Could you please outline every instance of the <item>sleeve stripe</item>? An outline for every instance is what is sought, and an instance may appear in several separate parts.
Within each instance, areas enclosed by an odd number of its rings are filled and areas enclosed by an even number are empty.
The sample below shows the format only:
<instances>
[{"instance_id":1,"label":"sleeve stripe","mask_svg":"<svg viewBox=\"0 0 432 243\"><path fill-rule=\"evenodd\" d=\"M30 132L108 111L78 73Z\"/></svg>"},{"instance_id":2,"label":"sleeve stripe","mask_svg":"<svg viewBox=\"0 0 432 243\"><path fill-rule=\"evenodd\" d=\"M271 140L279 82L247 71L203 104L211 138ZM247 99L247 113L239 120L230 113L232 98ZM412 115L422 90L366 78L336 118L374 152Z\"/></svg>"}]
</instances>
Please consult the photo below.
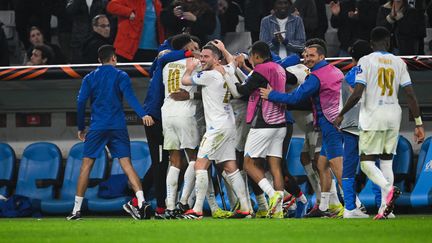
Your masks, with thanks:
<instances>
[{"instance_id":1,"label":"sleeve stripe","mask_svg":"<svg viewBox=\"0 0 432 243\"><path fill-rule=\"evenodd\" d=\"M405 82L401 84L401 87L405 87L411 85L412 85L411 81L407 81L409 82Z\"/></svg>"}]
</instances>

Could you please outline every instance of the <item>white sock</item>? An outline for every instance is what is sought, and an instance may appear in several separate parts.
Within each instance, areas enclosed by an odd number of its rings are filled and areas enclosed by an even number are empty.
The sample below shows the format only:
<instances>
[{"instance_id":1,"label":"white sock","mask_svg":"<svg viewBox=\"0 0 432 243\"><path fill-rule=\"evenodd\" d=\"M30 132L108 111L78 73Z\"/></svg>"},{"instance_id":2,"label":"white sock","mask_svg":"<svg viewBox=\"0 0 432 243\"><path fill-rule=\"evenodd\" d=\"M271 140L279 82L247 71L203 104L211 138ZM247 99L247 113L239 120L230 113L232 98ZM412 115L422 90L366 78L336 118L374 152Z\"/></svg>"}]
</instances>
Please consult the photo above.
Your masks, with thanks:
<instances>
[{"instance_id":1,"label":"white sock","mask_svg":"<svg viewBox=\"0 0 432 243\"><path fill-rule=\"evenodd\" d=\"M208 179L208 188L206 193L206 197L210 207L211 212L214 213L219 207L216 201L215 195L214 188L213 184L212 179L210 176Z\"/></svg>"},{"instance_id":2,"label":"white sock","mask_svg":"<svg viewBox=\"0 0 432 243\"><path fill-rule=\"evenodd\" d=\"M258 210L265 211L269 210L268 209L268 204L266 199L264 193L260 193L262 194L256 195L255 196L257 200L258 206Z\"/></svg>"},{"instance_id":3,"label":"white sock","mask_svg":"<svg viewBox=\"0 0 432 243\"><path fill-rule=\"evenodd\" d=\"M321 197L321 192L319 176L312 166L312 163L310 163L304 166L305 171L312 188L316 194L317 201L318 203Z\"/></svg>"},{"instance_id":4,"label":"white sock","mask_svg":"<svg viewBox=\"0 0 432 243\"><path fill-rule=\"evenodd\" d=\"M195 189L195 181L194 183L194 187L191 193L188 200L187 201L187 202L189 206L190 207L192 208L194 206L196 198L196 194L195 192L197 191L193 190Z\"/></svg>"},{"instance_id":5,"label":"white sock","mask_svg":"<svg viewBox=\"0 0 432 243\"><path fill-rule=\"evenodd\" d=\"M250 197L250 193L248 181L248 176L246 171L245 170L241 170L240 172L244 182L245 182L246 195L248 202L249 207L252 211L253 210L252 203Z\"/></svg>"},{"instance_id":6,"label":"white sock","mask_svg":"<svg viewBox=\"0 0 432 243\"><path fill-rule=\"evenodd\" d=\"M392 165L393 161L391 160L380 160L380 170L381 170L384 177L388 182L391 188L392 185L393 187L394 180L394 176L392 168ZM388 190L386 193L386 191L382 189L381 191L382 199L382 205L385 205L388 192Z\"/></svg>"},{"instance_id":7,"label":"white sock","mask_svg":"<svg viewBox=\"0 0 432 243\"><path fill-rule=\"evenodd\" d=\"M332 205L339 205L340 203L337 192L336 188L336 184L334 179L332 179L332 181L330 191L331 195L330 196L329 204Z\"/></svg>"},{"instance_id":8,"label":"white sock","mask_svg":"<svg viewBox=\"0 0 432 243\"><path fill-rule=\"evenodd\" d=\"M391 185L390 184L386 179L383 174L381 170L375 165L375 161L361 161L361 169L367 176L371 181L380 187L383 191L382 198L385 194L386 196L390 190Z\"/></svg>"},{"instance_id":9,"label":"white sock","mask_svg":"<svg viewBox=\"0 0 432 243\"><path fill-rule=\"evenodd\" d=\"M207 170L196 170L196 176L195 189L196 197L195 204L193 208L195 212L201 213L203 209L203 205L208 187L208 174Z\"/></svg>"},{"instance_id":10,"label":"white sock","mask_svg":"<svg viewBox=\"0 0 432 243\"><path fill-rule=\"evenodd\" d=\"M225 185L229 202L231 208L232 210L235 205L237 200L236 194L235 196L230 179L228 177L226 172L224 171L222 172L222 176L224 179Z\"/></svg>"},{"instance_id":11,"label":"white sock","mask_svg":"<svg viewBox=\"0 0 432 243\"><path fill-rule=\"evenodd\" d=\"M182 204L188 204L188 200L190 196L193 191L195 183L195 171L194 169L195 161L190 161L188 166L185 172L184 176L184 180L182 192L181 196L180 201Z\"/></svg>"},{"instance_id":12,"label":"white sock","mask_svg":"<svg viewBox=\"0 0 432 243\"><path fill-rule=\"evenodd\" d=\"M272 197L274 195L275 191L271 184L270 183L266 178L264 178L258 182L258 184L263 191L270 197Z\"/></svg>"},{"instance_id":13,"label":"white sock","mask_svg":"<svg viewBox=\"0 0 432 243\"><path fill-rule=\"evenodd\" d=\"M245 183L243 179L239 170L238 169L231 174L227 174L227 176L230 180L234 191L238 198L240 202L241 209L239 209L243 212L249 212L252 210L249 208L249 204L248 200L250 200L248 195L246 195Z\"/></svg>"},{"instance_id":14,"label":"white sock","mask_svg":"<svg viewBox=\"0 0 432 243\"><path fill-rule=\"evenodd\" d=\"M141 189L139 192L138 190L135 194L137 198L138 203L138 207L141 208L142 204L145 200L143 191Z\"/></svg>"},{"instance_id":15,"label":"white sock","mask_svg":"<svg viewBox=\"0 0 432 243\"><path fill-rule=\"evenodd\" d=\"M180 169L173 166L170 166L167 174L166 181L166 208L169 210L174 210L175 208L175 204L177 197L178 180L180 172Z\"/></svg>"},{"instance_id":16,"label":"white sock","mask_svg":"<svg viewBox=\"0 0 432 243\"><path fill-rule=\"evenodd\" d=\"M301 196L296 199L296 200L301 202L305 204L307 203L307 199L305 195L302 193Z\"/></svg>"},{"instance_id":17,"label":"white sock","mask_svg":"<svg viewBox=\"0 0 432 243\"><path fill-rule=\"evenodd\" d=\"M329 201L331 196L331 192L321 192L321 201L319 207L320 210L322 211L326 211L329 207Z\"/></svg>"},{"instance_id":18,"label":"white sock","mask_svg":"<svg viewBox=\"0 0 432 243\"><path fill-rule=\"evenodd\" d=\"M77 196L75 196L74 208L73 209L72 214L74 214L79 211L81 210L81 206L83 201L83 197Z\"/></svg>"}]
</instances>

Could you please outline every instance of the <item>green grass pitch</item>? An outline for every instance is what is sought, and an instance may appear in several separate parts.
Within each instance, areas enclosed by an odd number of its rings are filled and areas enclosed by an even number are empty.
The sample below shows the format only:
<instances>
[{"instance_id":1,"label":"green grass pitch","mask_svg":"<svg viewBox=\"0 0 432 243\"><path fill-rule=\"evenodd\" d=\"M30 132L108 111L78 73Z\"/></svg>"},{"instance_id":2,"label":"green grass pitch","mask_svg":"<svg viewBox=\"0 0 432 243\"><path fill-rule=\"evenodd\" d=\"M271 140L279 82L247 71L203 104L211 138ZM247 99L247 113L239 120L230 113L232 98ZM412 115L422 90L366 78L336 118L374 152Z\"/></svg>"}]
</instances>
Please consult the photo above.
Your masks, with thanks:
<instances>
[{"instance_id":1,"label":"green grass pitch","mask_svg":"<svg viewBox=\"0 0 432 243\"><path fill-rule=\"evenodd\" d=\"M219 220L208 218L199 221L185 220L173 220L169 221L155 220L137 221L127 217L87 217L80 221L67 221L63 218L43 218L39 220L34 218L14 219L0 219L0 242L364 242L432 242L432 215L403 215L391 220L375 221L371 219L285 219L281 220L269 219L253 219L237 220L233 219Z\"/></svg>"}]
</instances>

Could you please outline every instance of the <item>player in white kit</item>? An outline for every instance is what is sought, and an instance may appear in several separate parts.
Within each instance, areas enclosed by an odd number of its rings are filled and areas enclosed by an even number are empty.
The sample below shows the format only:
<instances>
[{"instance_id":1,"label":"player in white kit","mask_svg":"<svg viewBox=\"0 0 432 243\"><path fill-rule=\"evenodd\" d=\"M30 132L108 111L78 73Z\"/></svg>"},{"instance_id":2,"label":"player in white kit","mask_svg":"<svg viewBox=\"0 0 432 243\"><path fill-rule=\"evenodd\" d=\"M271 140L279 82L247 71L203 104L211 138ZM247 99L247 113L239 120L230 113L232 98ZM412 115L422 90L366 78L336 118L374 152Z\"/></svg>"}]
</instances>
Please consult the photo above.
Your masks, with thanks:
<instances>
[{"instance_id":1,"label":"player in white kit","mask_svg":"<svg viewBox=\"0 0 432 243\"><path fill-rule=\"evenodd\" d=\"M392 167L392 161L397 145L402 112L398 99L398 91L401 86L406 93L408 106L414 117L416 125L414 133L414 140L418 143L423 142L425 135L418 105L406 64L402 59L387 52L390 46L390 33L385 27L375 27L371 33L371 42L374 52L361 58L358 63L359 69L356 78L356 85L352 94L334 123L337 127L341 124L344 114L348 111L360 100L359 126L360 130L359 139L359 150L362 170L372 182L381 187L382 198L381 207L374 219L386 219L393 209L395 201L400 194L400 190L393 186L394 178ZM380 169L375 164L376 158L380 158Z\"/></svg>"},{"instance_id":2,"label":"player in white kit","mask_svg":"<svg viewBox=\"0 0 432 243\"><path fill-rule=\"evenodd\" d=\"M202 86L202 95L206 125L206 132L202 138L195 165L196 177L195 185L196 189L196 200L193 208L184 214L185 219L201 219L203 216L202 212L203 204L208 185L208 167L213 159L217 164L222 163L225 171L240 201L241 209L235 213L234 217L246 217L250 216L250 210L247 199L244 181L236 165L235 144L236 133L235 126L235 120L231 105L229 103L231 94L221 72L214 69L223 70L220 66L219 60L222 56L221 51L212 44L208 44L202 48L200 60L203 71L192 76L192 72L199 63L197 59L188 59L186 65L186 72L182 79L182 84L187 85L198 85Z\"/></svg>"},{"instance_id":3,"label":"player in white kit","mask_svg":"<svg viewBox=\"0 0 432 243\"><path fill-rule=\"evenodd\" d=\"M196 86L185 86L181 84L181 80L186 70L186 59L182 59L177 61L171 62L165 65L163 69L163 78L165 98L161 108L162 118L162 122L164 141L163 148L169 151L171 165L168 170L166 181L167 190L166 203L166 208L164 216L165 219L173 219L177 217L175 209L175 205L177 197L177 192L179 175L182 167L182 150L185 150L190 164L188 168L194 165L196 158L196 149L199 143L199 136L197 123L195 118L196 106L196 100L190 99L179 101L174 99L171 95L181 90L188 92L191 98L196 91ZM198 48L197 43L192 40L189 35L180 35L172 40L173 44L187 48L188 45L194 45ZM193 182L185 178L184 193L193 189Z\"/></svg>"}]
</instances>

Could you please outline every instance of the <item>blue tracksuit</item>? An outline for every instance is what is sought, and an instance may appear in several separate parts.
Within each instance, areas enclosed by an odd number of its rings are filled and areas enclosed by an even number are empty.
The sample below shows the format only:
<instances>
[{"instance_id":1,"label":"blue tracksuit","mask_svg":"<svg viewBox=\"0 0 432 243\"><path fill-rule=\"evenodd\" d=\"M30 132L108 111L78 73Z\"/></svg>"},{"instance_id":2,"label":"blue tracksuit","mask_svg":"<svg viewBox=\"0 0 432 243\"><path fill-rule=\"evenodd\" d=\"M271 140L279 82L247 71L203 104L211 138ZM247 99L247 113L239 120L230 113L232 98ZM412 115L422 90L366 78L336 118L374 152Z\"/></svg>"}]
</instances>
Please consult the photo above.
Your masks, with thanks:
<instances>
[{"instance_id":1,"label":"blue tracksuit","mask_svg":"<svg viewBox=\"0 0 432 243\"><path fill-rule=\"evenodd\" d=\"M295 105L306 101L307 99L312 98L312 102L315 107L317 111L317 123L320 127L323 135L323 148L321 153L325 153L328 159L332 159L343 155L342 142L342 134L327 120L323 114L321 107L319 98L320 82L318 78L314 75L309 75L306 79L304 83L291 92L287 94L283 93L279 93L275 91L271 91L268 97L270 101L279 103L283 103L291 105ZM315 65L311 70L311 72L329 64L324 60Z\"/></svg>"}]
</instances>

